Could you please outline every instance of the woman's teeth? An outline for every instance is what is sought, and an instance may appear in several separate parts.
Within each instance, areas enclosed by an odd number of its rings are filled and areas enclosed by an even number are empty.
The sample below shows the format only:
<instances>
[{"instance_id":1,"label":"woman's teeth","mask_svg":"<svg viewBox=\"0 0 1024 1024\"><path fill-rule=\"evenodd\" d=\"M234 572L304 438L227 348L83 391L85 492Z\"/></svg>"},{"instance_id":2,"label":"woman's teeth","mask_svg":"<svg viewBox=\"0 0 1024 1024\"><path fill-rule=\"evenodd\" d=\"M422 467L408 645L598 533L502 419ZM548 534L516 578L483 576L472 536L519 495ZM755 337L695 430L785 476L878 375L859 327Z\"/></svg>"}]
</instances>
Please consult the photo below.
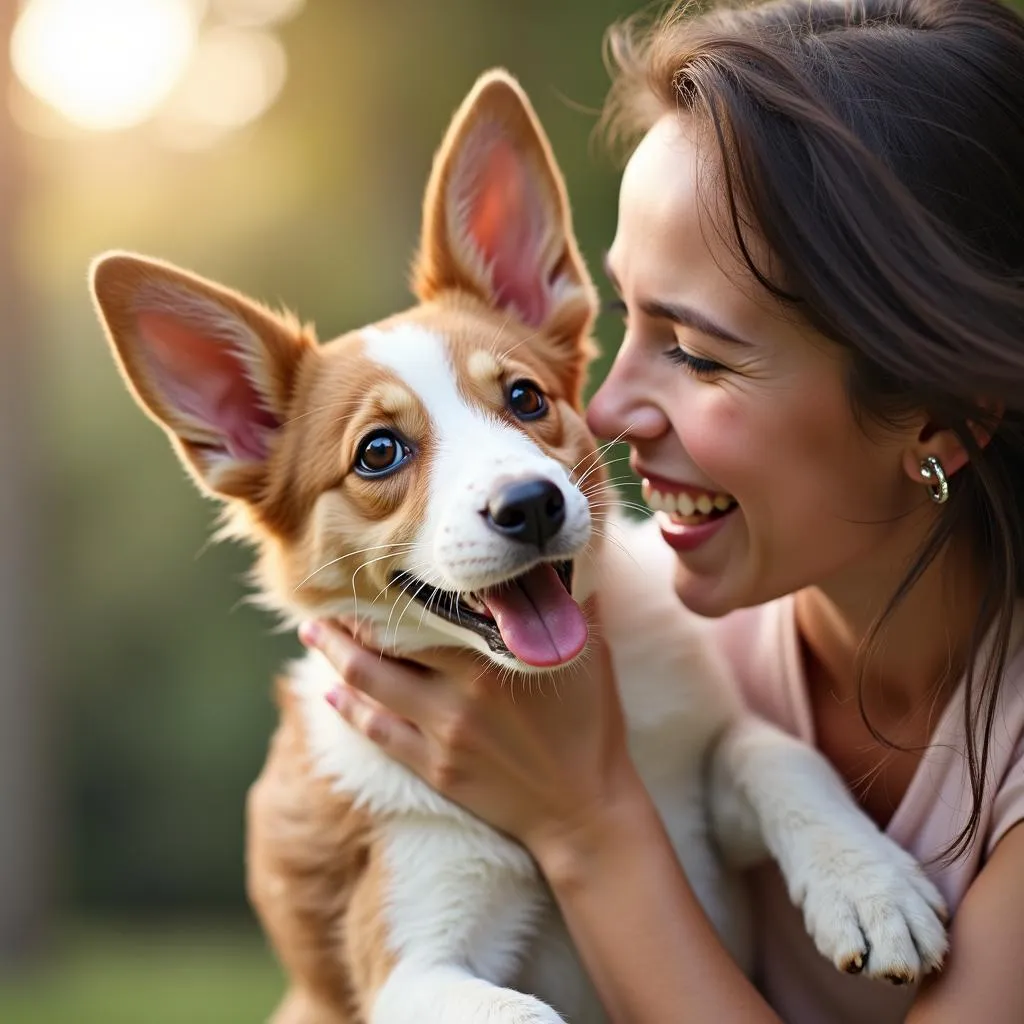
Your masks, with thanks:
<instances>
[{"instance_id":1,"label":"woman's teeth","mask_svg":"<svg viewBox=\"0 0 1024 1024\"><path fill-rule=\"evenodd\" d=\"M714 512L727 512L737 503L731 495L720 493L660 492L645 480L642 485L642 495L645 502L652 510L663 512L682 522L691 523L703 521Z\"/></svg>"}]
</instances>

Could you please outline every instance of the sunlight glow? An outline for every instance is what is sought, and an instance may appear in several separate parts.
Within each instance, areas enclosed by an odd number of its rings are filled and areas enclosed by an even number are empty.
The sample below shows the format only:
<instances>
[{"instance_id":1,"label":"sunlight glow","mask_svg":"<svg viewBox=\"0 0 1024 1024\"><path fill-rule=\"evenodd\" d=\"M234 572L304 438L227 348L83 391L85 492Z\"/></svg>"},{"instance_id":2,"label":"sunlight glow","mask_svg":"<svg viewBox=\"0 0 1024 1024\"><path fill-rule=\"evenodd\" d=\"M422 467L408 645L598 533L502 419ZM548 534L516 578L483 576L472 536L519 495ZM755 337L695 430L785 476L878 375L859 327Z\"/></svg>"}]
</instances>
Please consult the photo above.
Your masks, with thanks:
<instances>
[{"instance_id":1,"label":"sunlight glow","mask_svg":"<svg viewBox=\"0 0 1024 1024\"><path fill-rule=\"evenodd\" d=\"M189 120L226 129L240 127L261 115L277 97L285 81L287 64L284 48L276 37L267 33L220 26L204 33L200 39L191 66L169 105L168 115L178 114Z\"/></svg>"},{"instance_id":2,"label":"sunlight glow","mask_svg":"<svg viewBox=\"0 0 1024 1024\"><path fill-rule=\"evenodd\" d=\"M231 24L249 27L265 27L294 17L304 5L304 0L213 0L213 8L216 14Z\"/></svg>"},{"instance_id":3,"label":"sunlight glow","mask_svg":"<svg viewBox=\"0 0 1024 1024\"><path fill-rule=\"evenodd\" d=\"M20 80L35 95L80 127L96 130L115 130L129 127L148 119L175 87L187 67L196 39L196 4L189 0L33 0L21 12L11 40L12 63Z\"/></svg>"}]
</instances>

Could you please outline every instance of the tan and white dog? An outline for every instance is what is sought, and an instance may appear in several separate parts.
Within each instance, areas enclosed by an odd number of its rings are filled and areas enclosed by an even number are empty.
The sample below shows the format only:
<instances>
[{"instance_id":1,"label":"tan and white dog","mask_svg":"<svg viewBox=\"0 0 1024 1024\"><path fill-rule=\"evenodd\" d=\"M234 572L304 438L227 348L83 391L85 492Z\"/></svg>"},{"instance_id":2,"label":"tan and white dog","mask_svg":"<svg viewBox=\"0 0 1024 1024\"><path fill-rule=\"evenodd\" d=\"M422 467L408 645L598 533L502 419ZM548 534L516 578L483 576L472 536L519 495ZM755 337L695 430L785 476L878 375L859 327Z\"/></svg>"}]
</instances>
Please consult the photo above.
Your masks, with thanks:
<instances>
[{"instance_id":1,"label":"tan and white dog","mask_svg":"<svg viewBox=\"0 0 1024 1024\"><path fill-rule=\"evenodd\" d=\"M607 523L608 485L580 409L596 297L573 237L563 181L528 100L508 74L483 75L456 115L432 168L414 284L415 307L322 345L294 320L168 264L115 252L93 266L94 298L129 386L144 409L161 425L202 489L227 503L230 532L256 545L259 594L288 621L354 612L400 653L444 644L470 648L508 670L564 685L584 685L588 625L578 603L591 594L612 655L629 724L631 749L701 902L739 962L750 963L748 919L734 867L769 852L776 858L820 950L840 967L907 980L939 964L945 948L941 898L912 860L861 814L817 753L743 714L699 622L683 610L673 594L671 555L650 527ZM278 683L281 722L248 804L248 882L252 901L289 976L290 988L275 1018L278 1024L547 1024L605 1020L531 858L522 848L450 803L347 726L324 700L336 680L327 664L310 654Z\"/></svg>"}]
</instances>

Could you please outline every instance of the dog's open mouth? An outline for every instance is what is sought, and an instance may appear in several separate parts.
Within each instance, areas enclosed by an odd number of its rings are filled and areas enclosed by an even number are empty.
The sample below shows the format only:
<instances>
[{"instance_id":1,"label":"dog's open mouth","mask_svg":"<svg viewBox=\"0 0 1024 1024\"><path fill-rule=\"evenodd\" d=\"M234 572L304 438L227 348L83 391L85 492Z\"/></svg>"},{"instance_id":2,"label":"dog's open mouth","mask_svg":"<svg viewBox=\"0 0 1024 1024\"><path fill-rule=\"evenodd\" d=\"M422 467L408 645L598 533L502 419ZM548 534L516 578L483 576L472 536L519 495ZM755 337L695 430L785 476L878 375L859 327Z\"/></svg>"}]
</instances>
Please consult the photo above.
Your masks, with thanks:
<instances>
[{"instance_id":1,"label":"dog's open mouth","mask_svg":"<svg viewBox=\"0 0 1024 1024\"><path fill-rule=\"evenodd\" d=\"M570 560L554 563L543 563L512 579L481 591L462 593L435 588L405 571L394 574L392 581L419 603L438 616L481 635L492 651L512 654L524 663L537 667L553 667L567 663L578 655L587 642L588 628L583 613L571 596L573 564Z\"/></svg>"}]
</instances>

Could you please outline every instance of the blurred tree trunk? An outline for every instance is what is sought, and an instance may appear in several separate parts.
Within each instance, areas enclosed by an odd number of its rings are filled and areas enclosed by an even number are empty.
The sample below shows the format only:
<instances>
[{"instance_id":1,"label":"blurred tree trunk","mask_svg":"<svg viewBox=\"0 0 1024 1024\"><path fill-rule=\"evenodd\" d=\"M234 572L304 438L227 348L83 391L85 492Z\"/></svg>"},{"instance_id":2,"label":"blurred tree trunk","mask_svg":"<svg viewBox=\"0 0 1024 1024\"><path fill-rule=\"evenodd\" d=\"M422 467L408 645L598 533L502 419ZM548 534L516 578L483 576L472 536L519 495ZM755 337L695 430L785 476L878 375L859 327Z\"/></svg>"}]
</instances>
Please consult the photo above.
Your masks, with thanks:
<instances>
[{"instance_id":1,"label":"blurred tree trunk","mask_svg":"<svg viewBox=\"0 0 1024 1024\"><path fill-rule=\"evenodd\" d=\"M42 675L37 660L35 590L41 567L34 543L37 520L33 471L38 465L32 403L33 385L31 370L36 354L29 329L26 286L21 260L25 174L21 138L9 115L7 100L11 79L9 43L18 0L0 0L0 968L12 968L34 952L42 940L49 902L49 863L47 787L44 747Z\"/></svg>"}]
</instances>

